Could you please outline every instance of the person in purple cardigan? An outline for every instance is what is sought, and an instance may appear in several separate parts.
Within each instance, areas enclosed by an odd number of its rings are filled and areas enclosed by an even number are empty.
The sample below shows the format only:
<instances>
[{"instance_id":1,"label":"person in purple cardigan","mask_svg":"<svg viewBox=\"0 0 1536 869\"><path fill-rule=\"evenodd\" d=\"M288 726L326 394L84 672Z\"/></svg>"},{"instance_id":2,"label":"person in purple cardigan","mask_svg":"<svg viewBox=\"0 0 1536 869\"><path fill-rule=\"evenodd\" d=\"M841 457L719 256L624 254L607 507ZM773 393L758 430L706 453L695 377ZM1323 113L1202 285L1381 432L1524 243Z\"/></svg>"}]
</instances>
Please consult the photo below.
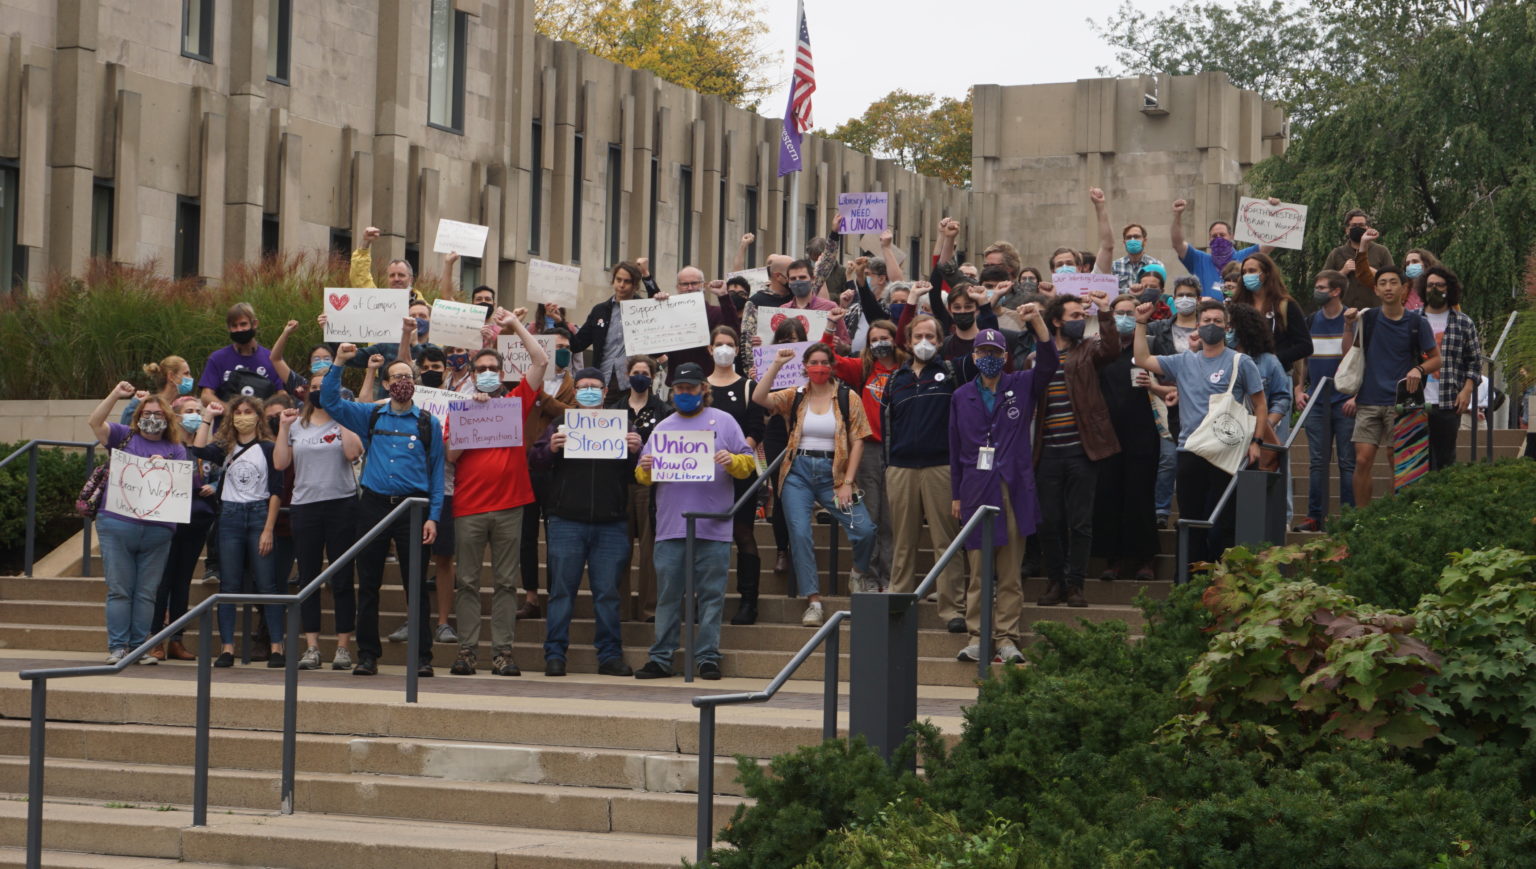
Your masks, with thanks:
<instances>
[{"instance_id":1,"label":"person in purple cardigan","mask_svg":"<svg viewBox=\"0 0 1536 869\"><path fill-rule=\"evenodd\" d=\"M1025 538L1034 532L1039 519L1031 441L1035 409L1043 403L1046 390L1060 362L1039 309L1032 302L1019 308L1026 325L1034 330L1038 343L1033 369L1021 372L1004 372L1008 341L997 329L984 329L975 338L972 354L979 376L956 390L951 403L949 428L952 505L955 517L963 524L984 504L1003 508L994 521L996 593L992 630L998 660L1011 663L1024 660L1017 645L1020 638L1023 600L1020 571ZM982 581L979 558L969 582L965 611L970 643L957 654L958 661L979 661ZM979 528L967 537L965 548L976 551L983 545Z\"/></svg>"}]
</instances>

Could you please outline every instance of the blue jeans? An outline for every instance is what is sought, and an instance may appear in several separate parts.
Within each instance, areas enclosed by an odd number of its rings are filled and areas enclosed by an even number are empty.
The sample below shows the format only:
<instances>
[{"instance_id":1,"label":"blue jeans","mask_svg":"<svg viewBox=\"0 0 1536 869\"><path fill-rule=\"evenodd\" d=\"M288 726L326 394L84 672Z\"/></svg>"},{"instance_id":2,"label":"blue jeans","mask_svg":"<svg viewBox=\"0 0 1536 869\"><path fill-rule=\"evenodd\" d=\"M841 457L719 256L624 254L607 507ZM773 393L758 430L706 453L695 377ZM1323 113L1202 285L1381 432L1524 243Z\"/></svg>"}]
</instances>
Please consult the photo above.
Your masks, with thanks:
<instances>
[{"instance_id":1,"label":"blue jeans","mask_svg":"<svg viewBox=\"0 0 1536 869\"><path fill-rule=\"evenodd\" d=\"M275 552L262 557L259 553L259 542L266 520L268 505L266 500L242 503L222 503L219 526L222 566L220 592L235 594L278 594L282 592L275 574ZM282 644L285 625L283 604L264 605L263 611L269 636L273 644ZM218 611L220 641L232 645L238 606L232 604L219 604ZM245 576L249 565L254 567L255 577Z\"/></svg>"},{"instance_id":2,"label":"blue jeans","mask_svg":"<svg viewBox=\"0 0 1536 869\"><path fill-rule=\"evenodd\" d=\"M1329 478L1330 450L1336 450L1339 472L1341 505L1354 506L1353 477L1355 466L1355 453L1351 438L1355 421L1343 414L1343 402L1333 403L1332 387L1328 386L1329 394L1322 397L1304 422L1309 448L1309 474L1308 517L1321 522L1326 516L1329 497Z\"/></svg>"},{"instance_id":3,"label":"blue jeans","mask_svg":"<svg viewBox=\"0 0 1536 869\"><path fill-rule=\"evenodd\" d=\"M109 650L136 648L149 637L154 620L156 597L164 574L174 532L172 528L134 523L103 513L96 521L107 589L106 614Z\"/></svg>"},{"instance_id":4,"label":"blue jeans","mask_svg":"<svg viewBox=\"0 0 1536 869\"><path fill-rule=\"evenodd\" d=\"M1171 513L1171 507L1175 489L1178 447L1175 441L1159 437L1159 455L1154 497L1155 514L1160 517L1168 517Z\"/></svg>"},{"instance_id":5,"label":"blue jeans","mask_svg":"<svg viewBox=\"0 0 1536 869\"><path fill-rule=\"evenodd\" d=\"M850 511L844 512L836 507L832 476L832 459L796 455L785 479L780 499L789 525L791 554L799 596L808 596L820 593L812 529L814 503L820 503L842 527L852 542L854 569L862 573L868 573L877 531L862 503L854 505Z\"/></svg>"},{"instance_id":6,"label":"blue jeans","mask_svg":"<svg viewBox=\"0 0 1536 869\"><path fill-rule=\"evenodd\" d=\"M569 629L574 599L580 587L583 569L587 570L593 598L596 627L594 643L600 663L622 658L622 647L618 587L621 574L628 571L631 548L627 522L587 523L546 515L546 543L548 555L549 589L546 635L544 650L545 658L565 660L569 644Z\"/></svg>"},{"instance_id":7,"label":"blue jeans","mask_svg":"<svg viewBox=\"0 0 1536 869\"><path fill-rule=\"evenodd\" d=\"M685 566L686 540L679 538L655 541L654 562L658 584L654 642L649 651L649 658L668 673L673 673L672 656L679 646L679 634L685 610ZM718 664L720 659L719 644L722 612L731 551L730 541L694 540L694 573L699 620L695 653L696 664L711 662Z\"/></svg>"}]
</instances>

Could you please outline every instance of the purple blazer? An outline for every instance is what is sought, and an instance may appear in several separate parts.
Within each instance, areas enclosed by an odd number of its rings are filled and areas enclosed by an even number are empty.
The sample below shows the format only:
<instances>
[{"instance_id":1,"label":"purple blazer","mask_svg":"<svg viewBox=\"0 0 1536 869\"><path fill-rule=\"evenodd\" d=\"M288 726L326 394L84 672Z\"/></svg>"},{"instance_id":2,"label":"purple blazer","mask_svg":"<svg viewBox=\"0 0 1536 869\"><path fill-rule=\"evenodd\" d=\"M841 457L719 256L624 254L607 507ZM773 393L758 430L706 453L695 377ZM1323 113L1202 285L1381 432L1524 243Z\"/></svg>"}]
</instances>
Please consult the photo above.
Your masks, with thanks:
<instances>
[{"instance_id":1,"label":"purple blazer","mask_svg":"<svg viewBox=\"0 0 1536 869\"><path fill-rule=\"evenodd\" d=\"M980 377L956 389L951 403L949 427L952 500L960 501L962 525L983 505L1002 506L1001 484L1006 482L1020 537L1034 533L1039 517L1032 456L1032 425L1035 409L1043 403L1050 380L1058 369L1059 357L1054 341L1038 342L1034 367L1025 372L1005 372L999 379L993 413L989 415L979 392ZM1004 546L1009 538L1005 513L997 513L994 528L994 546ZM976 469L979 448L989 445L995 448L993 467L989 472ZM965 540L966 549L981 549L981 533L978 528Z\"/></svg>"}]
</instances>

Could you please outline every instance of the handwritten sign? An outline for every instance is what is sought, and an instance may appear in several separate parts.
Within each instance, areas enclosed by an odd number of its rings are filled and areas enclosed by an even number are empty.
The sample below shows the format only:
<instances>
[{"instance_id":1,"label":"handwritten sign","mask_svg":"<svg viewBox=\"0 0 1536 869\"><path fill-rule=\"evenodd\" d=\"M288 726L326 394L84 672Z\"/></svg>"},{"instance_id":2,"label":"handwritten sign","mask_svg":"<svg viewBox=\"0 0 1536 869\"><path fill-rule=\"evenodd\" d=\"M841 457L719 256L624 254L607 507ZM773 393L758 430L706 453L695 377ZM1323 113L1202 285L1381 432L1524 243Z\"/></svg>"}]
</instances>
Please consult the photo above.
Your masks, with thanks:
<instances>
[{"instance_id":1,"label":"handwritten sign","mask_svg":"<svg viewBox=\"0 0 1536 869\"><path fill-rule=\"evenodd\" d=\"M839 193L838 198L838 210L842 225L840 230L843 235L860 235L871 232L877 236L887 229L888 201L889 193Z\"/></svg>"},{"instance_id":2,"label":"handwritten sign","mask_svg":"<svg viewBox=\"0 0 1536 869\"><path fill-rule=\"evenodd\" d=\"M567 410L562 427L568 437L562 451L567 459L623 459L629 454L626 437L628 430L628 413L624 410Z\"/></svg>"},{"instance_id":3,"label":"handwritten sign","mask_svg":"<svg viewBox=\"0 0 1536 869\"><path fill-rule=\"evenodd\" d=\"M807 383L803 362L803 353L815 342L801 342L775 345L752 346L754 364L759 375L765 375L780 350L793 349L795 356L780 368L775 377L772 386L774 390L803 386Z\"/></svg>"},{"instance_id":4,"label":"handwritten sign","mask_svg":"<svg viewBox=\"0 0 1536 869\"><path fill-rule=\"evenodd\" d=\"M120 450L112 450L105 510L119 515L143 520L182 523L190 522L193 474L193 462L139 457Z\"/></svg>"},{"instance_id":5,"label":"handwritten sign","mask_svg":"<svg viewBox=\"0 0 1536 869\"><path fill-rule=\"evenodd\" d=\"M1241 197L1234 236L1235 240L1254 242L1264 245L1290 249L1302 249L1307 213L1307 205L1282 203L1272 207L1266 199Z\"/></svg>"},{"instance_id":6,"label":"handwritten sign","mask_svg":"<svg viewBox=\"0 0 1536 869\"><path fill-rule=\"evenodd\" d=\"M445 389L428 387L417 385L413 394L413 402L416 406L429 412L441 423L448 419L449 405L453 402L464 400L464 394L454 391Z\"/></svg>"},{"instance_id":7,"label":"handwritten sign","mask_svg":"<svg viewBox=\"0 0 1536 869\"><path fill-rule=\"evenodd\" d=\"M651 477L654 482L707 482L715 480L715 433L711 431L677 431L655 430L651 435L649 446L652 459Z\"/></svg>"},{"instance_id":8,"label":"handwritten sign","mask_svg":"<svg viewBox=\"0 0 1536 869\"><path fill-rule=\"evenodd\" d=\"M472 350L481 348L483 344L481 330L486 323L486 309L476 304L439 299L433 303L429 339L440 347L456 347Z\"/></svg>"},{"instance_id":9,"label":"handwritten sign","mask_svg":"<svg viewBox=\"0 0 1536 869\"><path fill-rule=\"evenodd\" d=\"M621 301L622 320L626 355L653 355L709 345L709 333L705 293L686 293L673 296L665 301L650 299Z\"/></svg>"},{"instance_id":10,"label":"handwritten sign","mask_svg":"<svg viewBox=\"0 0 1536 869\"><path fill-rule=\"evenodd\" d=\"M727 283L733 278L740 277L747 281L749 288L749 296L768 290L770 285L769 273L766 267L728 273L726 277Z\"/></svg>"},{"instance_id":11,"label":"handwritten sign","mask_svg":"<svg viewBox=\"0 0 1536 869\"><path fill-rule=\"evenodd\" d=\"M523 446L523 418L522 399L517 397L492 398L485 402L461 399L450 402L448 409L449 446L453 449L478 449Z\"/></svg>"},{"instance_id":12,"label":"handwritten sign","mask_svg":"<svg viewBox=\"0 0 1536 869\"><path fill-rule=\"evenodd\" d=\"M1101 291L1107 294L1112 301L1119 293L1119 285L1117 276L1113 274L1081 273L1059 273L1051 276L1057 295L1084 297L1091 291ZM1098 308L1096 304L1089 304L1089 313L1096 316Z\"/></svg>"},{"instance_id":13,"label":"handwritten sign","mask_svg":"<svg viewBox=\"0 0 1536 869\"><path fill-rule=\"evenodd\" d=\"M351 342L361 347L382 341L399 341L402 329L402 322L409 309L409 291L404 289L378 289L328 288L322 291L322 311L327 317L323 339L328 342Z\"/></svg>"},{"instance_id":14,"label":"handwritten sign","mask_svg":"<svg viewBox=\"0 0 1536 869\"><path fill-rule=\"evenodd\" d=\"M877 258L882 257L882 251L879 234L867 233L861 236L858 243L861 250L869 255ZM899 246L895 245L893 240L892 252L899 264L906 264L906 255Z\"/></svg>"},{"instance_id":15,"label":"handwritten sign","mask_svg":"<svg viewBox=\"0 0 1536 869\"><path fill-rule=\"evenodd\" d=\"M461 256L479 258L483 257L489 230L486 226L446 219L440 219L434 249L435 253L456 253Z\"/></svg>"},{"instance_id":16,"label":"handwritten sign","mask_svg":"<svg viewBox=\"0 0 1536 869\"><path fill-rule=\"evenodd\" d=\"M798 320L806 330L806 339L810 341L819 340L827 328L827 311L787 307L764 307L757 310L757 333L764 345L772 345L776 329L788 319Z\"/></svg>"},{"instance_id":17,"label":"handwritten sign","mask_svg":"<svg viewBox=\"0 0 1536 869\"><path fill-rule=\"evenodd\" d=\"M524 373L532 364L531 357L521 338L515 334L503 334L498 337L498 350L503 358L502 378L508 381L520 381L524 379ZM533 335L532 337L543 349L550 360L548 370L553 371L553 360L556 348L556 335Z\"/></svg>"},{"instance_id":18,"label":"handwritten sign","mask_svg":"<svg viewBox=\"0 0 1536 869\"><path fill-rule=\"evenodd\" d=\"M579 278L581 270L579 266L564 265L530 257L529 263L527 296L529 300L570 308L578 305Z\"/></svg>"}]
</instances>

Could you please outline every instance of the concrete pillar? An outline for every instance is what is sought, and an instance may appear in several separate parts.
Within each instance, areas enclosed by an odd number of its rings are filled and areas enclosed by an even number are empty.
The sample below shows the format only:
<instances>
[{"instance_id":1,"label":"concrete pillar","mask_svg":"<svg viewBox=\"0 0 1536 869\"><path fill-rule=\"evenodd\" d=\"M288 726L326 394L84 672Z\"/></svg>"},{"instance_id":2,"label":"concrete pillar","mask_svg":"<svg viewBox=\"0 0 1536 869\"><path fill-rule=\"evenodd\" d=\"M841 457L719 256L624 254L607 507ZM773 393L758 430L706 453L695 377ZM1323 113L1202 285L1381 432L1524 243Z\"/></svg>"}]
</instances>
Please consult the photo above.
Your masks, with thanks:
<instances>
[{"instance_id":1,"label":"concrete pillar","mask_svg":"<svg viewBox=\"0 0 1536 869\"><path fill-rule=\"evenodd\" d=\"M210 112L203 115L199 167L200 181L199 276L212 286L220 280L224 267L226 213L221 204L226 201L227 131L227 120L224 115Z\"/></svg>"},{"instance_id":2,"label":"concrete pillar","mask_svg":"<svg viewBox=\"0 0 1536 869\"><path fill-rule=\"evenodd\" d=\"M142 110L142 97L136 92L123 90L117 93L115 134L114 138L113 245L111 256L114 262L127 264L139 261L140 221L138 198L139 152Z\"/></svg>"}]
</instances>

